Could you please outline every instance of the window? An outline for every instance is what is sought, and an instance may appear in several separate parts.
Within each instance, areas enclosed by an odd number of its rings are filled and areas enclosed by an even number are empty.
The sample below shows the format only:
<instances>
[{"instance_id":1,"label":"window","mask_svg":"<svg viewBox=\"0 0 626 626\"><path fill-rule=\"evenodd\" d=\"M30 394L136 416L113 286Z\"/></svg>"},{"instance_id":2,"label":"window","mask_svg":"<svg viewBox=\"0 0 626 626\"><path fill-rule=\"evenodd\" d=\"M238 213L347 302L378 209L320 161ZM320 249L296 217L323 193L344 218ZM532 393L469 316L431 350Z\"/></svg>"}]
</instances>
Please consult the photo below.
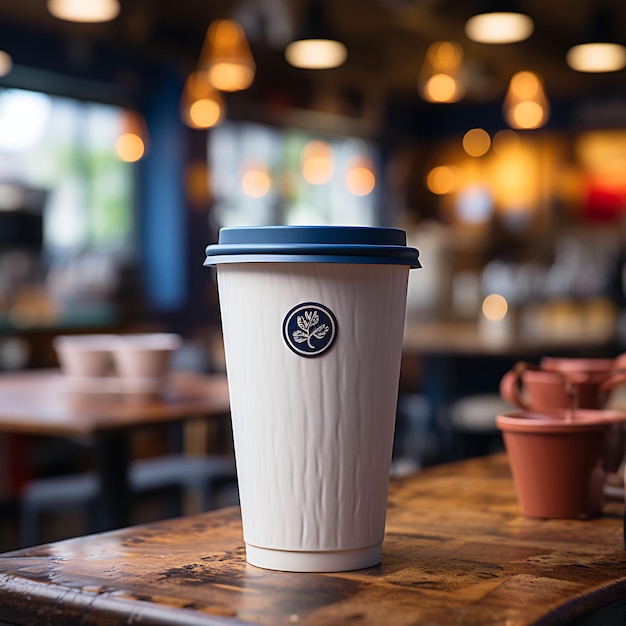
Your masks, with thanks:
<instances>
[{"instance_id":1,"label":"window","mask_svg":"<svg viewBox=\"0 0 626 626\"><path fill-rule=\"evenodd\" d=\"M315 135L304 131L276 128L253 123L227 122L212 130L209 136L209 152L211 185L215 202L215 213L219 226L289 224L327 224L372 225L378 222L376 197L377 190L376 156L374 146L369 142L357 138Z\"/></svg>"},{"instance_id":2,"label":"window","mask_svg":"<svg viewBox=\"0 0 626 626\"><path fill-rule=\"evenodd\" d=\"M43 230L43 249L49 257L70 256L79 252L96 252L121 257L131 254L133 246L133 167L119 158L116 152L116 142L122 130L124 111L118 107L47 95L39 92L14 89L0 89L0 210L21 210L41 215Z\"/></svg>"}]
</instances>

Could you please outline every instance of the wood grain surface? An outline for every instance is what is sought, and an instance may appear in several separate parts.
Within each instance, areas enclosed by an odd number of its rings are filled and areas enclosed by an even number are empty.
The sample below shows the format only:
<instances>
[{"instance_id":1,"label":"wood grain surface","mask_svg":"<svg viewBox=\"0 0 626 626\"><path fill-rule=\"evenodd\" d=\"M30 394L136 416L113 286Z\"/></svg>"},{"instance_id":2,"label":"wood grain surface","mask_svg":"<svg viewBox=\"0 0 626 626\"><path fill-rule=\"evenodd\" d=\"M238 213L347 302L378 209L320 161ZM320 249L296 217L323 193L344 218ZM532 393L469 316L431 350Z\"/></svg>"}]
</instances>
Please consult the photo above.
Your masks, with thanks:
<instances>
[{"instance_id":1,"label":"wood grain surface","mask_svg":"<svg viewBox=\"0 0 626 626\"><path fill-rule=\"evenodd\" d=\"M626 596L626 554L624 550L621 501L606 502L604 516L588 521L531 519L520 515L505 454L434 467L417 475L392 482L382 564L376 567L348 573L298 574L263 570L246 564L238 507L94 535L0 555L0 621L31 626L46 624L119 625L222 625L226 624L303 625L477 625L494 624L510 626L564 624Z\"/></svg>"},{"instance_id":2,"label":"wood grain surface","mask_svg":"<svg viewBox=\"0 0 626 626\"><path fill-rule=\"evenodd\" d=\"M0 430L9 432L39 435L89 437L103 433L118 431L144 425L163 423L196 416L217 415L230 412L230 404L226 375L201 375L185 372L177 372L170 375L156 393L141 394L80 391L57 370L33 370L16 373L0 374Z\"/></svg>"}]
</instances>

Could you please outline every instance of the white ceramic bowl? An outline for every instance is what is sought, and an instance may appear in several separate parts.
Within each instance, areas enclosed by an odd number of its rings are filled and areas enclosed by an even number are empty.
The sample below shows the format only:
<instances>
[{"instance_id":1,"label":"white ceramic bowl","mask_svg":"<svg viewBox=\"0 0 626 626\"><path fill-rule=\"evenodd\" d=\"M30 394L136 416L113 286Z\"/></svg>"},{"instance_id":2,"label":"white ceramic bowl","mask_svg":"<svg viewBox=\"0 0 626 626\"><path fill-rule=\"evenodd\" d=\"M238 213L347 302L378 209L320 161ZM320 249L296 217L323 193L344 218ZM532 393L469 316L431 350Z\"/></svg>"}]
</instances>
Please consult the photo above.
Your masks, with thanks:
<instances>
[{"instance_id":1,"label":"white ceramic bowl","mask_svg":"<svg viewBox=\"0 0 626 626\"><path fill-rule=\"evenodd\" d=\"M113 358L116 369L119 376L129 381L152 381L163 378L169 373L172 355L182 345L182 338L176 333L141 333L116 336L113 342Z\"/></svg>"},{"instance_id":2,"label":"white ceramic bowl","mask_svg":"<svg viewBox=\"0 0 626 626\"><path fill-rule=\"evenodd\" d=\"M84 335L59 335L53 339L53 346L57 354L61 370L64 374L73 378L83 378L104 377L111 373L113 363L111 349L115 335L105 334L86 334Z\"/></svg>"}]
</instances>

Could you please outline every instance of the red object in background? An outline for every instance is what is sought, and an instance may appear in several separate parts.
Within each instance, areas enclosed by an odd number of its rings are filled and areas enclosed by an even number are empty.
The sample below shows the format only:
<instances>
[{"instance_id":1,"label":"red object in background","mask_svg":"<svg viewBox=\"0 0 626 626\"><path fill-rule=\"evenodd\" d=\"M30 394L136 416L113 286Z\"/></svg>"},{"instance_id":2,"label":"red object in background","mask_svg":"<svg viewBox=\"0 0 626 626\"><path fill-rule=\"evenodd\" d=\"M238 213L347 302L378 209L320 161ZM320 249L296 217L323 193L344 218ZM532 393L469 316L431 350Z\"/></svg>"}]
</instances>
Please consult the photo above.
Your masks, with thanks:
<instances>
[{"instance_id":1,"label":"red object in background","mask_svg":"<svg viewBox=\"0 0 626 626\"><path fill-rule=\"evenodd\" d=\"M592 221L611 221L616 219L626 207L626 186L622 187L602 187L591 182L588 187L586 200L583 209L583 213L585 218Z\"/></svg>"}]
</instances>

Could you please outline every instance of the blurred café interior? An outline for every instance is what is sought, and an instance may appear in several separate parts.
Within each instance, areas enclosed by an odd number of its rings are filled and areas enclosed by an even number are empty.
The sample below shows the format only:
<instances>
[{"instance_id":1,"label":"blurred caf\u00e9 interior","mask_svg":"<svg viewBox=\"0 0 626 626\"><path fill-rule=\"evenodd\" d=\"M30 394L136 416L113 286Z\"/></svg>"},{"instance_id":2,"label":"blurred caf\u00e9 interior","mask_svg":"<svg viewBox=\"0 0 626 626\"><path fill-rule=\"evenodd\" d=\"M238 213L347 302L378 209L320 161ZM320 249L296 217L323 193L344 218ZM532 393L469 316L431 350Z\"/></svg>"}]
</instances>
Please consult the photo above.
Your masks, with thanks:
<instances>
[{"instance_id":1,"label":"blurred caf\u00e9 interior","mask_svg":"<svg viewBox=\"0 0 626 626\"><path fill-rule=\"evenodd\" d=\"M83 14L95 1L2 0L0 12L0 373L58 367L52 339L63 334L165 331L179 334L184 340L172 367L204 373L224 372L215 274L203 266L205 248L225 225L337 224L393 226L406 229L409 243L419 248L423 267L410 278L395 448L397 472L498 449L500 442L494 427L500 377L519 359L535 361L544 355L614 356L626 350L626 4L615 0L487 2L480 0L186 0L108 0L100 17ZM75 442L24 436L0 434L0 549L17 547L20 491L28 479L86 469L89 451ZM178 435L167 432L137 432L132 451L138 458L164 451ZM328 63L320 50L306 56L306 39L334 43ZM506 16L521 18L520 29L507 39ZM45 539L59 539L72 525L65 521ZM501 20L490 30L476 17L495 17ZM16 449L21 456L21 476L14 476Z\"/></svg>"}]
</instances>

